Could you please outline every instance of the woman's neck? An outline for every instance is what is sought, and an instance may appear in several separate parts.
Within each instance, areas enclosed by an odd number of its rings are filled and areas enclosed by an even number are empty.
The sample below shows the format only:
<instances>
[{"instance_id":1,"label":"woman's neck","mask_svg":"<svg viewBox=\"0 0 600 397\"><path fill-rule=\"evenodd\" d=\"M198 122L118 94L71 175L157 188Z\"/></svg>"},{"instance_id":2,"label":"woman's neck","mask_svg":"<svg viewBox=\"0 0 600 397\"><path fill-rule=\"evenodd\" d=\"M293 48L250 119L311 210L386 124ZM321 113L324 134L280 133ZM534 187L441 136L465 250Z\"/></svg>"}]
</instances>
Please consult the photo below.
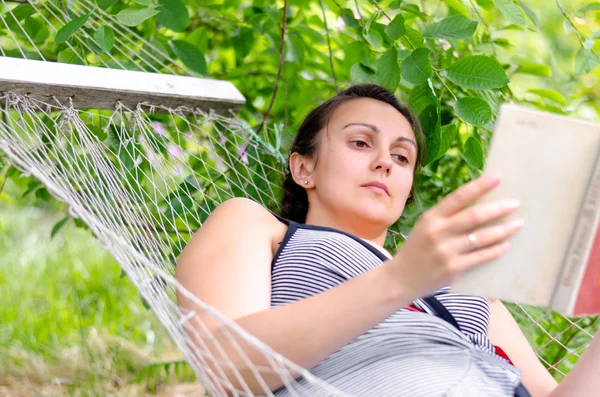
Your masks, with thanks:
<instances>
[{"instance_id":1,"label":"woman's neck","mask_svg":"<svg viewBox=\"0 0 600 397\"><path fill-rule=\"evenodd\" d=\"M357 218L353 219L344 219L341 217L333 217L326 213L320 213L320 211L313 210L308 212L305 224L327 227L337 229L353 235L369 243L379 246L378 248L382 248L385 243L385 239L387 235L387 228L376 225Z\"/></svg>"}]
</instances>

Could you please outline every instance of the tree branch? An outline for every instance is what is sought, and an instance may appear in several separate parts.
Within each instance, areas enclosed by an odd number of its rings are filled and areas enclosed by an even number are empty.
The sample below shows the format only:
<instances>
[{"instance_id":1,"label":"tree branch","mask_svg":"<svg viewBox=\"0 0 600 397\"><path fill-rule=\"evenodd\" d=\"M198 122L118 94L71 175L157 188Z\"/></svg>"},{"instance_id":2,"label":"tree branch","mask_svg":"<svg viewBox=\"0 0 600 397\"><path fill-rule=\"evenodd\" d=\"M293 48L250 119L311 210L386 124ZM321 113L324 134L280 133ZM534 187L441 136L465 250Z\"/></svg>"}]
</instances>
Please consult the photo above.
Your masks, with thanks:
<instances>
[{"instance_id":1,"label":"tree branch","mask_svg":"<svg viewBox=\"0 0 600 397\"><path fill-rule=\"evenodd\" d=\"M265 125L275 100L281 76L282 69L284 61L285 34L286 30L287 14L287 0L284 0L283 11L282 24L281 28L280 51L279 63L276 80L273 93L271 99L268 109L264 115L263 119L256 132L259 133L260 131Z\"/></svg>"},{"instance_id":2,"label":"tree branch","mask_svg":"<svg viewBox=\"0 0 600 397\"><path fill-rule=\"evenodd\" d=\"M339 91L338 88L337 80L335 71L333 63L332 52L329 32L326 15L325 8L322 0L319 0L321 9L323 14L324 25L325 25L327 41L329 53L329 61L332 74L336 91Z\"/></svg>"},{"instance_id":3,"label":"tree branch","mask_svg":"<svg viewBox=\"0 0 600 397\"><path fill-rule=\"evenodd\" d=\"M583 36L579 30L572 21L560 3L559 0L555 0L556 3L559 9L565 18L573 28L579 40L582 47L584 47L584 43Z\"/></svg>"}]
</instances>

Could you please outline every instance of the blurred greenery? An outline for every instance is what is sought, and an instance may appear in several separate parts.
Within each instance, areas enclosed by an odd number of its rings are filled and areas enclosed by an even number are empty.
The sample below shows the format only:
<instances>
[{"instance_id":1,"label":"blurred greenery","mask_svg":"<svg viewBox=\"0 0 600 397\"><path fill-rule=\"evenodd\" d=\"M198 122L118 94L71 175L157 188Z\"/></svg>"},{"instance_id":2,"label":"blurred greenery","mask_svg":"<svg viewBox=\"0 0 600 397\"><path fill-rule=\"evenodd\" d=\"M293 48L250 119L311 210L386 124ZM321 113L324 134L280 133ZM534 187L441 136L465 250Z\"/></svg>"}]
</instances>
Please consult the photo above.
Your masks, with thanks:
<instances>
[{"instance_id":1,"label":"blurred greenery","mask_svg":"<svg viewBox=\"0 0 600 397\"><path fill-rule=\"evenodd\" d=\"M415 108L425 128L430 153L422 176L415 181L419 197L393 229L407 234L419 215L445 195L481 172L500 102L513 101L539 109L600 121L600 70L597 52L600 48L600 15L598 3L580 0L502 0L379 1L287 0L283 57L280 46L284 2L260 0L215 0L199 2L191 0L99 0L94 4L84 0L65 7L66 1L46 0L48 7L0 2L0 45L5 55L64 62L193 75L232 81L248 100L239 115L257 131L271 153L264 162L283 156L306 112L351 82L372 81L386 86ZM144 309L128 278L121 278L118 265L106 254L87 231L76 228L70 218L51 240L52 228L68 214L64 206L54 201L44 187L13 169L1 156L3 189L0 196L0 246L4 261L0 274L4 303L0 308L0 376L16 377L23 367L22 352L33 370L38 360L55 365L52 376L79 379L70 390L101 394L99 376L113 380L130 378L162 354L173 349L153 315ZM564 318L541 308L510 308L536 351L559 380L578 358L572 351L584 345L597 327L596 317L587 318L576 326ZM108 362L93 351L95 336L101 334L106 346L130 342L132 354L122 358L116 348ZM72 366L65 364L65 355L75 346L80 354ZM63 11L71 22L58 21L48 10ZM486 78L464 77L470 68ZM145 40L121 41L134 33ZM396 239L392 235L386 246L393 247Z\"/></svg>"}]
</instances>

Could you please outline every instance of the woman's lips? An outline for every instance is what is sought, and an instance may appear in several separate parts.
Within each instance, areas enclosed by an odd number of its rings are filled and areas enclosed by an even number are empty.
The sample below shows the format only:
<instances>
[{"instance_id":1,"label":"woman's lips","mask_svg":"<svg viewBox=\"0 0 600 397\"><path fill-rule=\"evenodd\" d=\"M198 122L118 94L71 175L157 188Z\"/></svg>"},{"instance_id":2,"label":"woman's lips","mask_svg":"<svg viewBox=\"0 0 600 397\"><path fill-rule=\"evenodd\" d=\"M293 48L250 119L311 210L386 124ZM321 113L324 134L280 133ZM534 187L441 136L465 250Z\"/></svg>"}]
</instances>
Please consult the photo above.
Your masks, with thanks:
<instances>
[{"instance_id":1,"label":"woman's lips","mask_svg":"<svg viewBox=\"0 0 600 397\"><path fill-rule=\"evenodd\" d=\"M388 193L382 188L375 186L369 185L364 187L378 194L382 194L383 195L388 196Z\"/></svg>"}]
</instances>

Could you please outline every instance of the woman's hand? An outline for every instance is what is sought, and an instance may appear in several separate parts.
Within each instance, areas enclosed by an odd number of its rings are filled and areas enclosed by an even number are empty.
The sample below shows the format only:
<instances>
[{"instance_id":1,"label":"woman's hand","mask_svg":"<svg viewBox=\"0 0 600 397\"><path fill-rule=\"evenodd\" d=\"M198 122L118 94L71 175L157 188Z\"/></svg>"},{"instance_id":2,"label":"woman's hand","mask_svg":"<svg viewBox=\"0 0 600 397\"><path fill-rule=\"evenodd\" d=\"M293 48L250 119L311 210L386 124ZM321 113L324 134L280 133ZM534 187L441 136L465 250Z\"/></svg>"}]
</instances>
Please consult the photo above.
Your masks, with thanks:
<instances>
[{"instance_id":1,"label":"woman's hand","mask_svg":"<svg viewBox=\"0 0 600 397\"><path fill-rule=\"evenodd\" d=\"M496 187L501 182L498 175L486 174L464 185L447 196L436 205L422 215L402 247L388 264L395 280L419 297L427 295L452 282L460 273L496 258L505 253L509 245L505 240L523 228L522 220L518 219L500 223L491 226L485 224L499 219L515 211L518 207L518 201L507 199L466 207Z\"/></svg>"}]
</instances>

